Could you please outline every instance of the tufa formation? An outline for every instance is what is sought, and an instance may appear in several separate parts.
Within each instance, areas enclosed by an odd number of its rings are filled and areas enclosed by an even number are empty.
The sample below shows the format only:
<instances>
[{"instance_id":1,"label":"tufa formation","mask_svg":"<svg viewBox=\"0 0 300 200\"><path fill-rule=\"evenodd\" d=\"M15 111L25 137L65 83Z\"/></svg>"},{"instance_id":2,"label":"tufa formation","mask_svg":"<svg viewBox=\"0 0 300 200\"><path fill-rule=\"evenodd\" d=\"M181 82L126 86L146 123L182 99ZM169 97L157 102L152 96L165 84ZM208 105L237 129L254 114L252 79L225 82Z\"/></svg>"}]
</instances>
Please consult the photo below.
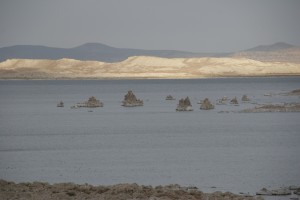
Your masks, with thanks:
<instances>
[{"instance_id":1,"label":"tufa formation","mask_svg":"<svg viewBox=\"0 0 300 200\"><path fill-rule=\"evenodd\" d=\"M200 105L200 109L205 110L207 110L214 109L214 105L212 104L211 103L208 98L205 98L202 102L201 107Z\"/></svg>"},{"instance_id":2,"label":"tufa formation","mask_svg":"<svg viewBox=\"0 0 300 200\"><path fill-rule=\"evenodd\" d=\"M121 102L123 103L122 106L127 107L143 106L143 100L137 99L133 92L130 89L127 94L124 96L124 100Z\"/></svg>"},{"instance_id":3,"label":"tufa formation","mask_svg":"<svg viewBox=\"0 0 300 200\"><path fill-rule=\"evenodd\" d=\"M189 97L184 98L186 99L181 99L179 100L179 104L177 106L176 111L193 111L191 103L189 99Z\"/></svg>"},{"instance_id":4,"label":"tufa formation","mask_svg":"<svg viewBox=\"0 0 300 200\"><path fill-rule=\"evenodd\" d=\"M229 102L232 104L233 104L237 105L238 103L237 97L235 97Z\"/></svg>"},{"instance_id":5,"label":"tufa formation","mask_svg":"<svg viewBox=\"0 0 300 200\"><path fill-rule=\"evenodd\" d=\"M250 99L246 96L248 95L243 95L242 97L242 101L250 101Z\"/></svg>"}]
</instances>

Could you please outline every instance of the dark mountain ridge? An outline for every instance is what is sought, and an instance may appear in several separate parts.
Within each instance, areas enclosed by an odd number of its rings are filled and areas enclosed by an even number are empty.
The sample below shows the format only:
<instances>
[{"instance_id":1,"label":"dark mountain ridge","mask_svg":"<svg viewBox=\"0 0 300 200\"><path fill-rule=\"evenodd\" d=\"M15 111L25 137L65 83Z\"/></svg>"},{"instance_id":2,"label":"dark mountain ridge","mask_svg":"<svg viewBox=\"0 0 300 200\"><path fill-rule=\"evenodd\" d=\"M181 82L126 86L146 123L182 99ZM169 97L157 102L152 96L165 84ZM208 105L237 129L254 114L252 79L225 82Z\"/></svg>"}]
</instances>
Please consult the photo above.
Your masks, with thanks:
<instances>
[{"instance_id":1,"label":"dark mountain ridge","mask_svg":"<svg viewBox=\"0 0 300 200\"><path fill-rule=\"evenodd\" d=\"M296 46L286 43L282 42L280 42L270 45L261 45L245 50L246 51L274 51L283 50L296 47Z\"/></svg>"},{"instance_id":2,"label":"dark mountain ridge","mask_svg":"<svg viewBox=\"0 0 300 200\"><path fill-rule=\"evenodd\" d=\"M246 58L254 60L256 60L264 62L283 62L300 63L300 48L297 46L281 42L270 45L262 45L243 51L238 52L233 54L232 57L239 57Z\"/></svg>"},{"instance_id":3,"label":"dark mountain ridge","mask_svg":"<svg viewBox=\"0 0 300 200\"><path fill-rule=\"evenodd\" d=\"M7 47L0 48L0 63L8 59L45 59L56 60L64 58L68 58L73 59L87 61L85 60L90 60L108 62L119 62L125 60L129 57L134 56L151 56L167 58L181 58L204 57L235 57L237 53L199 53L183 51L171 50L145 50L141 49L119 48L112 47L104 44L98 43L88 43L72 48L59 48L35 45L19 45ZM262 45L243 51L239 51L246 57L250 57L244 53L251 52L272 52L280 50L292 49L297 47L283 42L279 42L271 45Z\"/></svg>"},{"instance_id":4,"label":"dark mountain ridge","mask_svg":"<svg viewBox=\"0 0 300 200\"><path fill-rule=\"evenodd\" d=\"M208 56L215 57L219 57L227 55L225 52L224 54L220 53L216 54L212 53L198 53L182 51L170 50L145 50L139 49L121 48L117 48L109 46L104 44L98 43L87 43L80 46L72 48L59 48L42 46L24 45L19 45L7 47L0 48L0 62L10 59L16 58L19 59L52 59L56 60L58 59L67 58L81 60L93 60L107 62L119 62L125 60L131 56L152 56L168 58L173 58L180 57L184 58L199 57L204 57Z\"/></svg>"}]
</instances>

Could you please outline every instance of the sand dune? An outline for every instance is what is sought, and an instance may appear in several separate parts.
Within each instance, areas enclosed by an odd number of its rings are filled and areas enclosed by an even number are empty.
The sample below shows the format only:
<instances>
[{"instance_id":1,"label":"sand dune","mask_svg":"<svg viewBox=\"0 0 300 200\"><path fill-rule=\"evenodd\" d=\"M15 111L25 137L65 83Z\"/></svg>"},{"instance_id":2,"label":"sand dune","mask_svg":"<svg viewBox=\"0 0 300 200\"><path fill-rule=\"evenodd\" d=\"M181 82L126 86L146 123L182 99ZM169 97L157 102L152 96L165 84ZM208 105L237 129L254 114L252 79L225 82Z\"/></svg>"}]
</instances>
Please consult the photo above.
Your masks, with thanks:
<instances>
[{"instance_id":1,"label":"sand dune","mask_svg":"<svg viewBox=\"0 0 300 200\"><path fill-rule=\"evenodd\" d=\"M171 58L173 59L164 58L141 56L135 56L127 59L121 62L113 63L108 63L96 61L82 61L71 59L49 60L15 59L10 59L0 63L0 78L5 79L45 79L82 78L86 79L119 78L192 78L215 77L250 76L268 76L291 75L300 75L300 63L276 62L264 62L243 58Z\"/></svg>"}]
</instances>

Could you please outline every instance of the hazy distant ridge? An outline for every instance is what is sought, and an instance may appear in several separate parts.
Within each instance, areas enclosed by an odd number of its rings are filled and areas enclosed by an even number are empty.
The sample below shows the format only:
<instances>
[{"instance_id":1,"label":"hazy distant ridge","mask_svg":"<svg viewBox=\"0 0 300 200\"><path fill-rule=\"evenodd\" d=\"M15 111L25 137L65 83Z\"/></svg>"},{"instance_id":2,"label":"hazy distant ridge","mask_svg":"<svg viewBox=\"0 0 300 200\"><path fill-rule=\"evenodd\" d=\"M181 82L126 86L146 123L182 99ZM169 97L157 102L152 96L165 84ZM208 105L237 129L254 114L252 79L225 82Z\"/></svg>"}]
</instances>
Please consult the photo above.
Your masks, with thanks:
<instances>
[{"instance_id":1,"label":"hazy distant ridge","mask_svg":"<svg viewBox=\"0 0 300 200\"><path fill-rule=\"evenodd\" d=\"M139 49L121 48L117 48L106 45L99 43L87 43L80 46L72 48L58 48L42 46L24 45L20 45L0 48L0 62L4 61L8 59L49 59L56 60L64 58L74 59L79 60L89 60L109 62L117 62L125 60L129 57L134 56L151 56L169 58L181 58L202 57L215 56L220 57L228 54L200 53L196 53L183 51L169 50L145 50Z\"/></svg>"},{"instance_id":2,"label":"hazy distant ridge","mask_svg":"<svg viewBox=\"0 0 300 200\"><path fill-rule=\"evenodd\" d=\"M132 56L149 56L167 58L179 58L212 57L233 57L248 58L261 61L295 62L300 64L300 48L286 43L281 42L270 45L262 45L249 49L233 53L199 53L183 51L169 50L148 50L124 48L117 48L99 43L88 43L72 48L58 48L42 46L26 45L20 45L0 48L0 62L10 59L46 59L57 60L65 58L87 61L90 60L108 62L118 62L123 61Z\"/></svg>"},{"instance_id":3,"label":"hazy distant ridge","mask_svg":"<svg viewBox=\"0 0 300 200\"><path fill-rule=\"evenodd\" d=\"M279 42L274 44L268 45L260 45L253 48L251 48L244 51L247 51L275 51L284 50L292 48L295 48L296 46L282 42Z\"/></svg>"},{"instance_id":4,"label":"hazy distant ridge","mask_svg":"<svg viewBox=\"0 0 300 200\"><path fill-rule=\"evenodd\" d=\"M273 62L287 62L300 63L300 47L295 46L285 43L281 42L270 45L262 45L243 51L238 52L233 54L232 57L243 58L247 58L260 61Z\"/></svg>"}]
</instances>

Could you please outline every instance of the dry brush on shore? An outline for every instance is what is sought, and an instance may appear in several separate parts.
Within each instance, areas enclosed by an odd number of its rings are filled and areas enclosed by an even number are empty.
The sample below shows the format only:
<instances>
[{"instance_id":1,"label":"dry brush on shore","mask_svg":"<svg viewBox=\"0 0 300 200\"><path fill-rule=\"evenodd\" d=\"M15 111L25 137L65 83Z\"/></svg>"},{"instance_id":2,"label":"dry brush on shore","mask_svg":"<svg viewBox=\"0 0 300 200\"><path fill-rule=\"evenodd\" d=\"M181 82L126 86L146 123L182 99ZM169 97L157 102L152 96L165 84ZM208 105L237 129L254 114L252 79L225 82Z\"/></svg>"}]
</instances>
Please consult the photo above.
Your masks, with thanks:
<instances>
[{"instance_id":1,"label":"dry brush on shore","mask_svg":"<svg viewBox=\"0 0 300 200\"><path fill-rule=\"evenodd\" d=\"M260 197L254 197L238 195L229 192L221 193L223 192L205 193L197 190L197 188L181 187L178 185L158 186L154 187L135 184L120 184L109 186L94 186L87 184L80 185L72 183L67 183L51 184L39 182L27 183L17 183L0 180L0 199L29 199L33 200L46 199L66 199L113 200L127 200L134 199L147 200L145 199L154 200L184 200L188 199L193 200L248 200L263 199Z\"/></svg>"}]
</instances>

